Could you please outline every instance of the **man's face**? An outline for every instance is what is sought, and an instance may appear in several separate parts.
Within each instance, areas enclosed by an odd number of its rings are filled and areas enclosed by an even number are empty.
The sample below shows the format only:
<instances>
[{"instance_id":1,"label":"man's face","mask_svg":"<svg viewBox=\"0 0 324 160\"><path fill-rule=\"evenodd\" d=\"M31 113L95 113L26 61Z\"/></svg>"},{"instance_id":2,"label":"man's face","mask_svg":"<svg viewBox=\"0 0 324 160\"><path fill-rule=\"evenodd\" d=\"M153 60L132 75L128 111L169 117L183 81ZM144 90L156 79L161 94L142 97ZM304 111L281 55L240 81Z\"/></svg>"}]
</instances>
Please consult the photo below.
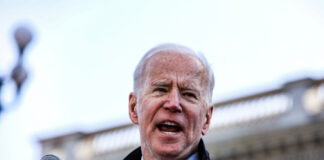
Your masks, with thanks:
<instances>
[{"instance_id":1,"label":"man's face","mask_svg":"<svg viewBox=\"0 0 324 160\"><path fill-rule=\"evenodd\" d=\"M162 159L160 158L177 159L186 158L196 150L202 134L207 132L209 125L212 111L212 107L207 107L206 90L207 92L207 75L206 70L200 61L193 56L185 54L176 53L173 51L163 51L150 57L147 62L141 89L137 97L132 93L130 96L130 115L131 119L134 123L139 124L140 130L142 151L144 157L150 157L150 159Z\"/></svg>"}]
</instances>

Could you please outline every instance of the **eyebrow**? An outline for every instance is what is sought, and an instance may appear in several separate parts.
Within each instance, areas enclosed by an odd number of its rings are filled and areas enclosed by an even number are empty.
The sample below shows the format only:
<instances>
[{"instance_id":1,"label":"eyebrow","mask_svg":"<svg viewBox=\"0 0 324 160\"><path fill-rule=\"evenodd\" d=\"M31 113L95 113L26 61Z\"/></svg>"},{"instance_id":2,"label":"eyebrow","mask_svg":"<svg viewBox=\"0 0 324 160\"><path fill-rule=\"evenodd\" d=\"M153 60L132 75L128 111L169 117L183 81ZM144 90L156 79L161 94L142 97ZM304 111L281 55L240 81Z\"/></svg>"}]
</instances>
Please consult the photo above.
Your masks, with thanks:
<instances>
[{"instance_id":1,"label":"eyebrow","mask_svg":"<svg viewBox=\"0 0 324 160\"><path fill-rule=\"evenodd\" d=\"M163 81L155 81L157 82L152 82L152 86L160 86L167 87L171 85L171 82Z\"/></svg>"},{"instance_id":2,"label":"eyebrow","mask_svg":"<svg viewBox=\"0 0 324 160\"><path fill-rule=\"evenodd\" d=\"M151 86L160 87L170 87L172 84L172 82L166 81L155 81L157 82L153 82L152 81ZM190 86L180 86L182 85L178 86L180 85L177 86L181 89L180 90L184 91L182 90L189 90L199 94L199 90L194 87Z\"/></svg>"}]
</instances>

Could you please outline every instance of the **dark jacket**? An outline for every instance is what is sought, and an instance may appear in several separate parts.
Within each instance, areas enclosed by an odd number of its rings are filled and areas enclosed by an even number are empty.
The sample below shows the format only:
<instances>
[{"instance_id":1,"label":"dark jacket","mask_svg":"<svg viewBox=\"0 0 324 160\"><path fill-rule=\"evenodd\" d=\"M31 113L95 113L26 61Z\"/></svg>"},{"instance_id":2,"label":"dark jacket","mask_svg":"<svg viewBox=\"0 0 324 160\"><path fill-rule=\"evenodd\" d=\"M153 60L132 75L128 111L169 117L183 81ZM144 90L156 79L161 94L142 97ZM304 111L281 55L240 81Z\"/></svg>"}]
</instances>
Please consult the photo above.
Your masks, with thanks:
<instances>
[{"instance_id":1,"label":"dark jacket","mask_svg":"<svg viewBox=\"0 0 324 160\"><path fill-rule=\"evenodd\" d=\"M198 153L200 160L210 160L209 154L205 147L203 140L201 139L198 146ZM141 147L139 147L133 151L124 158L124 160L141 160L142 155L141 151Z\"/></svg>"}]
</instances>

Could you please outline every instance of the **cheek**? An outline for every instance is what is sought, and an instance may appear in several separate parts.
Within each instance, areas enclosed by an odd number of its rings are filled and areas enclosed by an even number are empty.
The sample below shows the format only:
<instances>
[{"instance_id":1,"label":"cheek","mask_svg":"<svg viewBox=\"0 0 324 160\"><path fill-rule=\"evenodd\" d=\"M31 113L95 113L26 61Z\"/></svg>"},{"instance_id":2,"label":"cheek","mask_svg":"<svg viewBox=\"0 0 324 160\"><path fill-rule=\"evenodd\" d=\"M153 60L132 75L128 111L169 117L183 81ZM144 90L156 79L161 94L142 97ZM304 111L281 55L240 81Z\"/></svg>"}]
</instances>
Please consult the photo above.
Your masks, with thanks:
<instances>
[{"instance_id":1,"label":"cheek","mask_svg":"<svg viewBox=\"0 0 324 160\"><path fill-rule=\"evenodd\" d=\"M192 130L201 130L205 120L205 116L204 116L205 114L204 109L200 109L196 107L197 108L190 111L192 112L188 113L188 119L192 125Z\"/></svg>"},{"instance_id":2,"label":"cheek","mask_svg":"<svg viewBox=\"0 0 324 160\"><path fill-rule=\"evenodd\" d=\"M146 123L150 123L153 118L153 116L154 116L157 109L157 107L155 106L157 106L155 101L150 100L146 99L142 99L144 100L139 103L139 111L138 109L139 117L139 121Z\"/></svg>"},{"instance_id":3,"label":"cheek","mask_svg":"<svg viewBox=\"0 0 324 160\"><path fill-rule=\"evenodd\" d=\"M193 128L194 129L196 128L198 123L197 124L199 117L199 112L198 110L190 109L192 110L187 110L186 117L188 121L189 126Z\"/></svg>"}]
</instances>

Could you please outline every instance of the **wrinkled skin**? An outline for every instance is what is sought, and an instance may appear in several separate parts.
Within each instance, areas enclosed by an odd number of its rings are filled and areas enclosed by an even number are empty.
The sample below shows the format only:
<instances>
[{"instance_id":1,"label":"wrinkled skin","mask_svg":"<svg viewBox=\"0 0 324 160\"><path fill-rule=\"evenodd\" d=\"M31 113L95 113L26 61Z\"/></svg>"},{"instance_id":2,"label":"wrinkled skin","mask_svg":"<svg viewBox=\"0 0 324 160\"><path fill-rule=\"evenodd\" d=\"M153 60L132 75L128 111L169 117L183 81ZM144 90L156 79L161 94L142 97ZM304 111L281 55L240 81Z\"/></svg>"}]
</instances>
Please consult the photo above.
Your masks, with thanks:
<instances>
[{"instance_id":1,"label":"wrinkled skin","mask_svg":"<svg viewBox=\"0 0 324 160\"><path fill-rule=\"evenodd\" d=\"M132 122L139 125L141 140L142 153L145 160L161 159L176 160L188 158L191 154L197 151L198 144L202 135L206 134L209 127L213 106L207 106L207 73L206 69L203 65L196 57L176 51L161 51L154 55L147 60L142 84L138 95L131 93L129 97L129 115ZM181 126L181 131L173 134L168 134L160 130L156 125L165 121L171 121Z\"/></svg>"}]
</instances>

